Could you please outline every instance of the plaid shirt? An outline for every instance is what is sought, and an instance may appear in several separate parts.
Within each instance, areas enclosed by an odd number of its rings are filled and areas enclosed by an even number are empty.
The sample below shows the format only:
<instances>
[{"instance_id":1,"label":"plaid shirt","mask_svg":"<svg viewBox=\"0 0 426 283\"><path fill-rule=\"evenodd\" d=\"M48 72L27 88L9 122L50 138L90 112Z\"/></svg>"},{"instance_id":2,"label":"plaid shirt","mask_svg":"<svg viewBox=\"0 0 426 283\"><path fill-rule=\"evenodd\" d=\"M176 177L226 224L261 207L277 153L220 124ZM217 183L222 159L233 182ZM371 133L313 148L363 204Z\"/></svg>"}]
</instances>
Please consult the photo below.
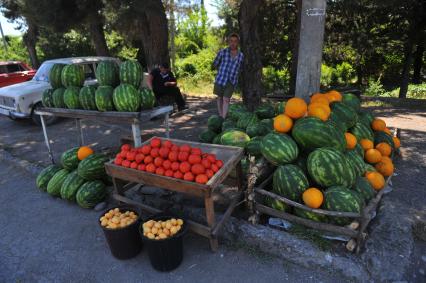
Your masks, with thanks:
<instances>
[{"instance_id":1,"label":"plaid shirt","mask_svg":"<svg viewBox=\"0 0 426 283\"><path fill-rule=\"evenodd\" d=\"M229 82L235 86L237 84L240 67L242 64L244 57L242 52L238 51L237 56L232 57L230 48L225 48L220 50L215 59L213 63L215 67L218 67L218 72L216 78L215 83L219 85L224 86Z\"/></svg>"}]
</instances>

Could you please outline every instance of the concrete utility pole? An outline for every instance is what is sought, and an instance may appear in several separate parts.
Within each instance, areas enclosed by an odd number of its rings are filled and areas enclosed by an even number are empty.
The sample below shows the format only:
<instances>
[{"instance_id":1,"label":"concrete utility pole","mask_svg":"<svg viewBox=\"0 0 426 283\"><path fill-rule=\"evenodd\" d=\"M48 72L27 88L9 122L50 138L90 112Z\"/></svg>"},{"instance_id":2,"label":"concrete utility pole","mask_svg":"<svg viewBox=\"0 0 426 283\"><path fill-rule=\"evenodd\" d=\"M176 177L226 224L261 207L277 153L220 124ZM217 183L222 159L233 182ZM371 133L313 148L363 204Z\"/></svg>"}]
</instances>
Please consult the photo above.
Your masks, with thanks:
<instances>
[{"instance_id":1,"label":"concrete utility pole","mask_svg":"<svg viewBox=\"0 0 426 283\"><path fill-rule=\"evenodd\" d=\"M295 87L295 96L307 100L312 93L318 92L320 88L321 67L326 11L326 0L298 0L298 20L297 31L299 40L298 42L296 58L297 58L297 69Z\"/></svg>"},{"instance_id":2,"label":"concrete utility pole","mask_svg":"<svg viewBox=\"0 0 426 283\"><path fill-rule=\"evenodd\" d=\"M8 45L4 35L4 32L3 31L1 21L0 24L0 30L2 38L4 45L5 50L6 54L8 51L7 46L8 48L7 44Z\"/></svg>"}]
</instances>

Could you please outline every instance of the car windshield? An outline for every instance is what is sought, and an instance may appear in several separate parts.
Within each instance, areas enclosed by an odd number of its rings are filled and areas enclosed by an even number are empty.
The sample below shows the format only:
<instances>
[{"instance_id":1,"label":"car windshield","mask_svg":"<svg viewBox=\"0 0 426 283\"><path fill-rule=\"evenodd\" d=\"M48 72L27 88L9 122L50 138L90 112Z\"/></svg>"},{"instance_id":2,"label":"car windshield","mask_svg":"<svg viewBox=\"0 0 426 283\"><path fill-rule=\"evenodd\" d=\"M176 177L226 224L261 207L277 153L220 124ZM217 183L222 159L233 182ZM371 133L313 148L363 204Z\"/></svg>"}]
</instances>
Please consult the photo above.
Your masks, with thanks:
<instances>
[{"instance_id":1,"label":"car windshield","mask_svg":"<svg viewBox=\"0 0 426 283\"><path fill-rule=\"evenodd\" d=\"M49 78L48 77L50 70L52 67L54 63L43 63L39 68L32 80L39 81L49 82Z\"/></svg>"}]
</instances>

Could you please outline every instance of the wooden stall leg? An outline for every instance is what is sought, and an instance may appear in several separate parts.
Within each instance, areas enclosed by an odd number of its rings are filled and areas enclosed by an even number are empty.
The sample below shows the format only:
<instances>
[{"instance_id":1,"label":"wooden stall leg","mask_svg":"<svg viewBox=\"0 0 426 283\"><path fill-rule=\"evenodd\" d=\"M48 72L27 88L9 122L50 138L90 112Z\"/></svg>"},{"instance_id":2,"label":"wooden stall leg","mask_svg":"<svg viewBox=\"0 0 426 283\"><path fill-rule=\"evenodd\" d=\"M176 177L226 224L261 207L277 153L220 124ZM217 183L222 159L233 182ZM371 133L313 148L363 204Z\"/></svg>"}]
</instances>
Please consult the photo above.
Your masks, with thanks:
<instances>
[{"instance_id":1,"label":"wooden stall leg","mask_svg":"<svg viewBox=\"0 0 426 283\"><path fill-rule=\"evenodd\" d=\"M240 192L242 192L244 190L243 177L244 179L243 174L241 161L239 161L236 166L236 180L239 193Z\"/></svg>"},{"instance_id":2,"label":"wooden stall leg","mask_svg":"<svg viewBox=\"0 0 426 283\"><path fill-rule=\"evenodd\" d=\"M76 127L78 132L78 142L80 146L86 145L85 144L82 128L81 125L81 120L79 119L75 119L76 123Z\"/></svg>"},{"instance_id":3,"label":"wooden stall leg","mask_svg":"<svg viewBox=\"0 0 426 283\"><path fill-rule=\"evenodd\" d=\"M165 122L166 134L166 138L170 138L170 133L169 118L169 112L165 114Z\"/></svg>"},{"instance_id":4,"label":"wooden stall leg","mask_svg":"<svg viewBox=\"0 0 426 283\"><path fill-rule=\"evenodd\" d=\"M132 132L134 144L135 147L137 147L141 146L142 142L141 137L140 125L138 121L136 121L132 123Z\"/></svg>"},{"instance_id":5,"label":"wooden stall leg","mask_svg":"<svg viewBox=\"0 0 426 283\"><path fill-rule=\"evenodd\" d=\"M44 138L45 139L45 143L48 149L49 158L50 158L52 164L55 164L52 150L50 146L50 142L48 138L46 127L44 119L44 115L40 115L40 118L42 126Z\"/></svg>"},{"instance_id":6,"label":"wooden stall leg","mask_svg":"<svg viewBox=\"0 0 426 283\"><path fill-rule=\"evenodd\" d=\"M214 202L212 197L210 196L206 196L205 199L205 205L207 221L208 225L212 231L215 225L216 220L215 219ZM215 252L218 250L218 242L217 237L216 237L211 233L209 236L210 246L212 251Z\"/></svg>"}]
</instances>

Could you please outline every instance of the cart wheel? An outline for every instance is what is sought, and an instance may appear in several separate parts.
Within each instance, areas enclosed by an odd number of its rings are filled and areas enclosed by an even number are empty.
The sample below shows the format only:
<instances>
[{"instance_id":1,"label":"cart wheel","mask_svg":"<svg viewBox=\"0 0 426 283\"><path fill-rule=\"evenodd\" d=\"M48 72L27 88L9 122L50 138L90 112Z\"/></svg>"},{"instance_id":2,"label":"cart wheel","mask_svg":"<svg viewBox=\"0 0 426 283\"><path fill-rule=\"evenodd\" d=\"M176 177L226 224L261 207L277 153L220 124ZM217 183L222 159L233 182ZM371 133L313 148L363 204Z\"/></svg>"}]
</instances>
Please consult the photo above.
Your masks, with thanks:
<instances>
[{"instance_id":1,"label":"cart wheel","mask_svg":"<svg viewBox=\"0 0 426 283\"><path fill-rule=\"evenodd\" d=\"M36 125L41 126L41 120L40 115L35 114L34 111L41 107L41 102L38 102L33 108L31 115L31 117L33 121ZM54 116L47 116L47 114L44 118L45 122L46 125L50 125L54 123L58 120L58 118Z\"/></svg>"}]
</instances>

